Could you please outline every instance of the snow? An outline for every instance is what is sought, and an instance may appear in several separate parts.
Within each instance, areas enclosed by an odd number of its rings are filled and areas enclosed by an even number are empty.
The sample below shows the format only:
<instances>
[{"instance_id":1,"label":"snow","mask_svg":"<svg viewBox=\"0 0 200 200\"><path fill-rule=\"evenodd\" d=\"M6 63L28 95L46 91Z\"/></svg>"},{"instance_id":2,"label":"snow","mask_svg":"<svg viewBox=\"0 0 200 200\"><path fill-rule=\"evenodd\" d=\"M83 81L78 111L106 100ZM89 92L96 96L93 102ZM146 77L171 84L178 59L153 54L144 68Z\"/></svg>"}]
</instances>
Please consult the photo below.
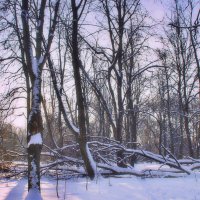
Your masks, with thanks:
<instances>
[{"instance_id":1,"label":"snow","mask_svg":"<svg viewBox=\"0 0 200 200\"><path fill-rule=\"evenodd\" d=\"M38 76L38 62L36 58L32 57L32 68L33 72L36 77Z\"/></svg>"},{"instance_id":2,"label":"snow","mask_svg":"<svg viewBox=\"0 0 200 200\"><path fill-rule=\"evenodd\" d=\"M38 78L34 81L33 88L33 96L32 109L29 115L28 121L30 122L32 117L34 113L40 112L40 100L39 102L40 94L40 79Z\"/></svg>"},{"instance_id":3,"label":"snow","mask_svg":"<svg viewBox=\"0 0 200 200\"><path fill-rule=\"evenodd\" d=\"M95 177L96 175L96 167L97 169L96 164L91 154L90 150L88 146L88 142L86 145L86 149L89 160L94 172L95 172Z\"/></svg>"},{"instance_id":4,"label":"snow","mask_svg":"<svg viewBox=\"0 0 200 200\"><path fill-rule=\"evenodd\" d=\"M31 58L32 66L32 70L35 76L38 77L39 68L38 67L38 61L33 55L33 51L31 47L29 50Z\"/></svg>"},{"instance_id":5,"label":"snow","mask_svg":"<svg viewBox=\"0 0 200 200\"><path fill-rule=\"evenodd\" d=\"M73 129L75 133L80 134L80 132L79 128L78 128L69 120L68 120L72 129Z\"/></svg>"},{"instance_id":6,"label":"snow","mask_svg":"<svg viewBox=\"0 0 200 200\"><path fill-rule=\"evenodd\" d=\"M37 133L33 135L32 135L28 144L28 148L31 144L42 144L42 138L41 133Z\"/></svg>"},{"instance_id":7,"label":"snow","mask_svg":"<svg viewBox=\"0 0 200 200\"><path fill-rule=\"evenodd\" d=\"M44 56L41 56L39 60L38 65L39 65L43 62L44 58Z\"/></svg>"},{"instance_id":8,"label":"snow","mask_svg":"<svg viewBox=\"0 0 200 200\"><path fill-rule=\"evenodd\" d=\"M40 112L40 100L39 102L40 94L40 80L41 82L39 75L38 77L39 71L38 64L36 59L34 58L32 58L32 67L33 73L34 73L36 78L35 79L33 85L33 91L32 96L33 94L32 107L31 112L30 112L28 120L30 122L32 117L34 113Z\"/></svg>"},{"instance_id":9,"label":"snow","mask_svg":"<svg viewBox=\"0 0 200 200\"><path fill-rule=\"evenodd\" d=\"M39 190L35 189L30 189L25 199L26 200L42 200L41 193L40 194Z\"/></svg>"},{"instance_id":10,"label":"snow","mask_svg":"<svg viewBox=\"0 0 200 200\"><path fill-rule=\"evenodd\" d=\"M66 180L58 181L58 190L59 198L57 198L56 189L56 180L49 178L43 177L41 181L41 192L43 200L65 200L103 200L107 199L116 200L132 200L130 199L140 200L198 200L200 196L200 174L196 174L195 176L188 176L180 178L153 178L143 179L131 176L122 176L119 178L110 178L96 177L94 181L84 178ZM27 179L23 179L19 180L0 180L0 200L14 200L12 199L24 200L27 196ZM33 197L32 194L37 195L38 199L41 199L39 195L36 191L32 191L29 193L29 197Z\"/></svg>"}]
</instances>

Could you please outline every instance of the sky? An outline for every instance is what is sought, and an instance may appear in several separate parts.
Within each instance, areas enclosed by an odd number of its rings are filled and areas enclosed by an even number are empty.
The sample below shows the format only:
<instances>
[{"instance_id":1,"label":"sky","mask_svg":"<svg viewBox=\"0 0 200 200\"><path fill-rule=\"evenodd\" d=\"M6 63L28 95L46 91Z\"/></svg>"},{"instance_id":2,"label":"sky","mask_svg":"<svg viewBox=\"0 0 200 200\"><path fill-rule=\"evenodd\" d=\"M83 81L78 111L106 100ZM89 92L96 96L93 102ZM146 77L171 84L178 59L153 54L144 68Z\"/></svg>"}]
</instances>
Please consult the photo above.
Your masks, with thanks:
<instances>
[{"instance_id":1,"label":"sky","mask_svg":"<svg viewBox=\"0 0 200 200\"><path fill-rule=\"evenodd\" d=\"M152 17L157 20L162 20L164 17L166 13L166 9L164 8L164 4L160 1L162 0L141 0L142 5L144 5L144 6Z\"/></svg>"},{"instance_id":2,"label":"sky","mask_svg":"<svg viewBox=\"0 0 200 200\"><path fill-rule=\"evenodd\" d=\"M160 1L162 0L141 0L142 5L143 5L152 17L158 22L162 20L166 14L166 8L165 10L166 5L165 5ZM25 116L26 114L26 110L24 109L20 109L15 111L15 115L8 118L7 120L17 127L22 128L24 128L26 125L26 120ZM22 102L18 101L18 105L25 102ZM170 1L168 0L164 2L167 3L165 2Z\"/></svg>"}]
</instances>

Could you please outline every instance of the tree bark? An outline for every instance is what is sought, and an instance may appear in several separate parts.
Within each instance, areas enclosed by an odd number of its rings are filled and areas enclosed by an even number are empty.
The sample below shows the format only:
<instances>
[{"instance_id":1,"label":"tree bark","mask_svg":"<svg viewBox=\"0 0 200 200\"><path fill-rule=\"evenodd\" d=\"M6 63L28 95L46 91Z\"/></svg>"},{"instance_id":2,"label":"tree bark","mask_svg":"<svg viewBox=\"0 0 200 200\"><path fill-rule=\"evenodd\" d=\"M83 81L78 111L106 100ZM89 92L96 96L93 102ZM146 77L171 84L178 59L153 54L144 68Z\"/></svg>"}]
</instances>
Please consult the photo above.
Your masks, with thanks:
<instances>
[{"instance_id":1,"label":"tree bark","mask_svg":"<svg viewBox=\"0 0 200 200\"><path fill-rule=\"evenodd\" d=\"M76 92L76 97L78 108L78 121L80 132L77 139L79 144L82 157L84 161L87 173L90 178L94 178L95 174L95 170L92 165L91 161L88 154L87 147L87 140L86 119L84 102L85 102L83 95L82 88L82 80L80 72L80 68L82 65L81 61L79 57L78 36L78 23L79 19L78 14L78 6L76 6L76 0L71 0L72 12L73 16L72 29L72 51L71 53L72 57L72 61L74 76Z\"/></svg>"}]
</instances>

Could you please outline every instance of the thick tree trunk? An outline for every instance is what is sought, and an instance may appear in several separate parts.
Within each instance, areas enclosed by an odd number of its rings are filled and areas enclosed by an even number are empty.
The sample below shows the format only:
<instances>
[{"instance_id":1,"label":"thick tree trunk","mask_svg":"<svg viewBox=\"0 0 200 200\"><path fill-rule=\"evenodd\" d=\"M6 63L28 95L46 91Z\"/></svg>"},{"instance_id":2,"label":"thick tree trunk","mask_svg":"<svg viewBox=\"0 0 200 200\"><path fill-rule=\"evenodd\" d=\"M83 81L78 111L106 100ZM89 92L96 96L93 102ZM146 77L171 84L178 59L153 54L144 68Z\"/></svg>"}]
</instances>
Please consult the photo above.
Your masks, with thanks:
<instances>
[{"instance_id":1,"label":"thick tree trunk","mask_svg":"<svg viewBox=\"0 0 200 200\"><path fill-rule=\"evenodd\" d=\"M192 144L191 135L189 127L189 120L187 116L188 116L188 109L186 106L185 110L185 114L186 113L184 118L184 122L186 134L188 143L189 155L192 157L194 157L193 145Z\"/></svg>"},{"instance_id":2,"label":"thick tree trunk","mask_svg":"<svg viewBox=\"0 0 200 200\"><path fill-rule=\"evenodd\" d=\"M31 45L31 38L29 28L29 17L28 10L29 2L24 0L22 3L22 12L21 17L22 15L23 33L23 43L24 49L26 56L26 66L31 80L32 90L32 94L31 107L30 112L28 118L28 123L27 127L28 131L27 137L28 149L28 190L35 189L40 190L40 155L42 147L42 138L43 126L42 121L40 103L41 105L41 72L38 65L39 61L37 58L33 58L32 50ZM40 7L44 6L42 3ZM41 10L45 9L43 7ZM45 4L45 0L43 3ZM39 44L40 42L36 43ZM36 53L42 52L41 51Z\"/></svg>"},{"instance_id":3,"label":"thick tree trunk","mask_svg":"<svg viewBox=\"0 0 200 200\"><path fill-rule=\"evenodd\" d=\"M28 122L28 136L27 140L28 146L28 189L36 189L40 190L40 155L42 148L43 140L42 142L43 130L43 126L41 112L40 103L41 105L41 77L39 74L38 78L36 75L34 82L33 80L32 98L31 113L30 111Z\"/></svg>"},{"instance_id":4,"label":"thick tree trunk","mask_svg":"<svg viewBox=\"0 0 200 200\"><path fill-rule=\"evenodd\" d=\"M175 151L174 144L174 133L172 127L171 117L170 102L171 104L170 98L170 94L169 81L169 77L168 73L167 68L165 68L166 83L167 91L167 111L168 125L170 136L170 149L172 154L174 155ZM166 60L164 64L166 66Z\"/></svg>"},{"instance_id":5,"label":"thick tree trunk","mask_svg":"<svg viewBox=\"0 0 200 200\"><path fill-rule=\"evenodd\" d=\"M92 166L90 155L91 157L89 150L87 146L87 141L86 116L84 103L85 101L83 96L82 87L82 81L80 73L80 68L82 65L81 61L79 57L78 36L78 19L79 21L78 12L78 8L76 5L76 0L71 0L73 17L72 32L72 61L74 76L76 92L76 97L78 108L78 121L80 132L78 136L78 141L82 157L84 161L87 173L90 178L94 178L95 174L95 170L93 164Z\"/></svg>"},{"instance_id":6,"label":"thick tree trunk","mask_svg":"<svg viewBox=\"0 0 200 200\"><path fill-rule=\"evenodd\" d=\"M23 48L25 53L26 61L26 71L30 77L32 89L31 106L30 112L28 118L27 130L28 130L27 136L28 150L28 190L32 189L36 189L40 191L40 155L42 147L43 141L43 125L41 111L41 86L42 80L41 76L42 74L42 70L49 52L53 38L54 33L56 24L60 1L56 1L55 5L53 23L49 30L49 36L46 48L45 54L42 46L43 36L44 16L46 4L46 0L40 1L40 7L36 8L38 10L34 10L34 12L38 12L38 16L33 24L36 25L36 33L35 31L36 38L32 37L32 33L30 31L29 20L32 24L32 22L29 18L29 8L30 2L27 0L22 0L22 10L21 14L23 30ZM33 40L35 40L35 55L33 54L32 49Z\"/></svg>"},{"instance_id":7,"label":"thick tree trunk","mask_svg":"<svg viewBox=\"0 0 200 200\"><path fill-rule=\"evenodd\" d=\"M197 37L195 41L195 36L197 33L197 29L191 29L189 30L190 36L190 37L194 53L194 56L196 64L197 72L198 79L199 89L198 87L199 93L199 108L200 106L200 65L198 53L197 46L198 44L196 40L197 40ZM198 126L197 141L197 146L196 153L197 158L199 157L200 141L200 121L198 124L199 128ZM195 32L193 35L193 31ZM191 25L192 27L192 24Z\"/></svg>"},{"instance_id":8,"label":"thick tree trunk","mask_svg":"<svg viewBox=\"0 0 200 200\"><path fill-rule=\"evenodd\" d=\"M184 144L182 143L184 143L183 128L184 126L183 121L183 117L180 113L179 118L180 129L179 127L180 140L179 155L179 158L182 158L183 156L183 148ZM182 110L182 104L181 95L179 91L179 112L182 112L183 108Z\"/></svg>"},{"instance_id":9,"label":"thick tree trunk","mask_svg":"<svg viewBox=\"0 0 200 200\"><path fill-rule=\"evenodd\" d=\"M62 148L64 144L64 139L63 135L62 122L61 110L61 106L59 106L58 120L58 124L59 136L59 147Z\"/></svg>"}]
</instances>

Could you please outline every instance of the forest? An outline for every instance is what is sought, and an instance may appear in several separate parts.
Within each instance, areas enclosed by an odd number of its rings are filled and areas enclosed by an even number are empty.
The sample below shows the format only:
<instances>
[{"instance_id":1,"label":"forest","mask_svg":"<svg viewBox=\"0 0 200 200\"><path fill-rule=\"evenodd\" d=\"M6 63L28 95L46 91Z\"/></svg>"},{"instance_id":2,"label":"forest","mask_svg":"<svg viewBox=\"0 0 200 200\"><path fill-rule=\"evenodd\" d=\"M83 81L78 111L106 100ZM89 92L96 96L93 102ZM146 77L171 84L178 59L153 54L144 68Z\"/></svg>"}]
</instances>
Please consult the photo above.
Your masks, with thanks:
<instances>
[{"instance_id":1,"label":"forest","mask_svg":"<svg viewBox=\"0 0 200 200\"><path fill-rule=\"evenodd\" d=\"M200 0L169 0L165 1L131 0L1 0L0 7L0 155L0 179L5 180L16 178L26 177L28 194L26 200L41 199L41 178L49 176L61 181L76 178L85 178L89 181L95 180L100 176L107 178L123 176L137 177L142 179L167 178L181 178L187 176L200 174L200 46ZM144 168L145 163L157 163L158 168Z\"/></svg>"}]
</instances>

